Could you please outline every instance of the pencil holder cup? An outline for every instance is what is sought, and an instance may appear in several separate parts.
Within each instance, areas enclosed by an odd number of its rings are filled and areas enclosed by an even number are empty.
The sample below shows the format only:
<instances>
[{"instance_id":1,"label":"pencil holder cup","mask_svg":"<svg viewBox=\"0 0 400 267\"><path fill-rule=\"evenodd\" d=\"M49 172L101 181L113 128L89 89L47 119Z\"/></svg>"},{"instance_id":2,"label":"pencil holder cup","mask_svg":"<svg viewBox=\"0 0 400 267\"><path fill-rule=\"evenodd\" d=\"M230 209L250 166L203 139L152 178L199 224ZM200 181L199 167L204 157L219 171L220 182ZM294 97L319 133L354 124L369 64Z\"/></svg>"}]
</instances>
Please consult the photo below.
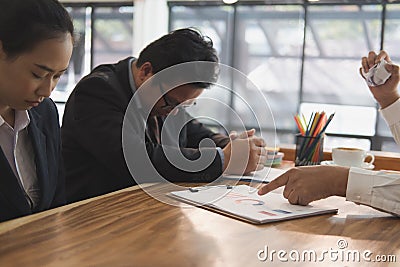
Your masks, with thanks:
<instances>
[{"instance_id":1,"label":"pencil holder cup","mask_svg":"<svg viewBox=\"0 0 400 267\"><path fill-rule=\"evenodd\" d=\"M324 134L315 137L309 136L304 136L300 134L296 134L296 147L295 162L295 166L300 166L319 165L323 158L323 152Z\"/></svg>"}]
</instances>

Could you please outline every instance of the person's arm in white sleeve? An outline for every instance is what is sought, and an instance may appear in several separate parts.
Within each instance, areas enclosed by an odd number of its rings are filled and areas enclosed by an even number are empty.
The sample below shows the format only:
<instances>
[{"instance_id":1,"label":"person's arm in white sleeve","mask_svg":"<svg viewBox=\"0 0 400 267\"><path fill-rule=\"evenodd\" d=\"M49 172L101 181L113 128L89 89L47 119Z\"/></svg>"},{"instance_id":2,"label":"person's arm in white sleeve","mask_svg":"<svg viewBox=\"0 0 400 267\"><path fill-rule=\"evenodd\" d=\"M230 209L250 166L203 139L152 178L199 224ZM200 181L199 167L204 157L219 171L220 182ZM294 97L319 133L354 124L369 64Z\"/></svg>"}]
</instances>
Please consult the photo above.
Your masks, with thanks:
<instances>
[{"instance_id":1,"label":"person's arm in white sleeve","mask_svg":"<svg viewBox=\"0 0 400 267\"><path fill-rule=\"evenodd\" d=\"M395 140L398 145L400 145L400 99L397 99L394 103L387 107L383 109L379 109L382 115L390 129Z\"/></svg>"},{"instance_id":2,"label":"person's arm in white sleeve","mask_svg":"<svg viewBox=\"0 0 400 267\"><path fill-rule=\"evenodd\" d=\"M346 195L346 199L353 202L370 206L374 208L400 216L400 173L380 171L370 171L357 168L351 168L349 172Z\"/></svg>"},{"instance_id":3,"label":"person's arm in white sleeve","mask_svg":"<svg viewBox=\"0 0 400 267\"><path fill-rule=\"evenodd\" d=\"M370 51L367 57L363 57L361 62L362 66L360 70L360 75L364 78L363 72L366 73L377 63L383 59L387 61L387 65L386 63L385 66L386 71L391 73L390 77L384 84L376 86L368 86L372 94L375 99L379 104L381 108L380 111L389 126L394 137L396 141L396 143L400 145L400 101L399 103L400 95L398 90L399 80L400 82L399 66L392 63L390 58L386 51L380 51L378 55L374 51Z\"/></svg>"}]
</instances>

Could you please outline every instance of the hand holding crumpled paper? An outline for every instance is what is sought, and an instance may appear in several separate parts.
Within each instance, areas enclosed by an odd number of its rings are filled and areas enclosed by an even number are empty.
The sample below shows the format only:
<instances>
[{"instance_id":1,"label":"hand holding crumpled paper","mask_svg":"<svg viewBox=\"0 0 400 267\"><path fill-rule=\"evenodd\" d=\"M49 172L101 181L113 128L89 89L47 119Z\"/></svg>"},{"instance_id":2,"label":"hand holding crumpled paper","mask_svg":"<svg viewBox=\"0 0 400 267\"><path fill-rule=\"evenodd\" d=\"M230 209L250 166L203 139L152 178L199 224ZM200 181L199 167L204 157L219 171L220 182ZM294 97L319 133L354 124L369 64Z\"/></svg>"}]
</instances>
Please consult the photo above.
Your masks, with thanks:
<instances>
[{"instance_id":1,"label":"hand holding crumpled paper","mask_svg":"<svg viewBox=\"0 0 400 267\"><path fill-rule=\"evenodd\" d=\"M385 65L389 63L383 59L378 63L376 64L371 68L370 68L368 72L365 72L362 68L362 73L368 85L373 87L384 84L391 75L391 73L390 72L386 70Z\"/></svg>"}]
</instances>

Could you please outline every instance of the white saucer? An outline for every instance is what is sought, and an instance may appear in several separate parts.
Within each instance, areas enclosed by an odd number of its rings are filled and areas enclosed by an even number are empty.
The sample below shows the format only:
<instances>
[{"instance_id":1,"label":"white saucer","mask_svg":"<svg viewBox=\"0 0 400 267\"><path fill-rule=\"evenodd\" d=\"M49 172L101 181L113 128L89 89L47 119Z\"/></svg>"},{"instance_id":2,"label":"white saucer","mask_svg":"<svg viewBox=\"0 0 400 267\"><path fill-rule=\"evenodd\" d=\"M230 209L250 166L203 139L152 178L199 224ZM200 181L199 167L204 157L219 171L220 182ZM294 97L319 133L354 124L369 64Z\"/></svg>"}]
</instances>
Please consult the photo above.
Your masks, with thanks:
<instances>
[{"instance_id":1,"label":"white saucer","mask_svg":"<svg viewBox=\"0 0 400 267\"><path fill-rule=\"evenodd\" d=\"M371 170L375 168L376 167L372 164L370 164L366 162L364 162L362 166L360 168ZM319 164L323 165L334 166L339 166L333 163L335 162L332 161L323 161Z\"/></svg>"}]
</instances>

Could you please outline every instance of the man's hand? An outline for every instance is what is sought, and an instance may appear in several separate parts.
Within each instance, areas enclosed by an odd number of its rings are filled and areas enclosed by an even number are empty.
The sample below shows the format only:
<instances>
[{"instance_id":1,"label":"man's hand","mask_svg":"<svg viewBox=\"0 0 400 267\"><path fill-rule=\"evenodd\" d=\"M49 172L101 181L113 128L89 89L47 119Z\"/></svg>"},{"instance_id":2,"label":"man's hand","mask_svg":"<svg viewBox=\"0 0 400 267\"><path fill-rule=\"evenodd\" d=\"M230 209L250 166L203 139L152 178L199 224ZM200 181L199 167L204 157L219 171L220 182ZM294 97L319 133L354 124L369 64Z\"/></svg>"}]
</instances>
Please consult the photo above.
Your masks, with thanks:
<instances>
[{"instance_id":1,"label":"man's hand","mask_svg":"<svg viewBox=\"0 0 400 267\"><path fill-rule=\"evenodd\" d=\"M349 168L336 166L307 166L303 167L293 168L269 183L259 189L258 194L263 195L282 186L285 186L283 194L286 199L292 204L307 205L313 201L325 198L335 195L340 196L345 196L347 187Z\"/></svg>"},{"instance_id":2,"label":"man's hand","mask_svg":"<svg viewBox=\"0 0 400 267\"><path fill-rule=\"evenodd\" d=\"M244 139L250 137L254 136L255 132L255 129L251 129L249 130L248 130L239 134L235 131L232 131L229 135L230 139L233 140L237 139L238 138Z\"/></svg>"},{"instance_id":3,"label":"man's hand","mask_svg":"<svg viewBox=\"0 0 400 267\"><path fill-rule=\"evenodd\" d=\"M374 87L368 87L376 100L380 104L381 108L385 108L395 102L400 97L397 89L400 78L399 73L399 66L392 63L390 58L386 51L382 51L378 54L370 50L368 57L362 57L362 68L360 68L360 73L362 77L362 69L364 72L368 72L370 68L383 59L385 59L389 64L386 65L386 70L391 73L391 77L387 80L385 84Z\"/></svg>"},{"instance_id":4,"label":"man's hand","mask_svg":"<svg viewBox=\"0 0 400 267\"><path fill-rule=\"evenodd\" d=\"M224 163L224 173L229 174L236 174L240 175L254 171L263 169L265 163L267 159L267 152L265 148L265 142L262 138L254 136L255 130L253 129L240 134L230 134L231 140L228 144L223 150L225 160Z\"/></svg>"}]
</instances>

